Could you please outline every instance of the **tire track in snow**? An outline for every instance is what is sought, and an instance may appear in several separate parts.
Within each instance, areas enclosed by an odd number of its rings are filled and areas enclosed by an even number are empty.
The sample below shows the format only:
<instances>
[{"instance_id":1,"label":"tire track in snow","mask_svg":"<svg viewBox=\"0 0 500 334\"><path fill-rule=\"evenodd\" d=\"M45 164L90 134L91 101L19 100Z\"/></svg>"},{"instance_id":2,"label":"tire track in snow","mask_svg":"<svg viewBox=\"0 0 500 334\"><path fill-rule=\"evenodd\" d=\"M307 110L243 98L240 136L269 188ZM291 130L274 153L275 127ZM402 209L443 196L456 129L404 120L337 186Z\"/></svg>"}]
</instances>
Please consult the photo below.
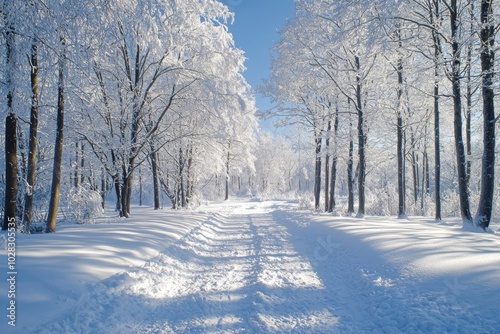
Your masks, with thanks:
<instances>
[{"instance_id":1,"label":"tire track in snow","mask_svg":"<svg viewBox=\"0 0 500 334\"><path fill-rule=\"evenodd\" d=\"M143 266L114 276L88 289L87 293L81 296L78 306L72 313L39 329L38 333L269 333L279 331L285 333L331 333L335 327L337 320L328 304L330 300L324 296L324 288L308 261L295 251L285 228L274 221L269 213L259 215L214 215L164 252Z\"/></svg>"},{"instance_id":2,"label":"tire track in snow","mask_svg":"<svg viewBox=\"0 0 500 334\"><path fill-rule=\"evenodd\" d=\"M336 328L338 319L332 314L329 303L325 301L324 288L309 262L296 251L290 241L291 236L284 227L276 223L269 214L261 216L250 216L251 228L256 240L255 246L257 263L255 280L252 285L253 289L249 295L254 296L254 303L257 307L254 317L259 325L259 330L254 332L274 333L278 332L283 333L330 333Z\"/></svg>"}]
</instances>

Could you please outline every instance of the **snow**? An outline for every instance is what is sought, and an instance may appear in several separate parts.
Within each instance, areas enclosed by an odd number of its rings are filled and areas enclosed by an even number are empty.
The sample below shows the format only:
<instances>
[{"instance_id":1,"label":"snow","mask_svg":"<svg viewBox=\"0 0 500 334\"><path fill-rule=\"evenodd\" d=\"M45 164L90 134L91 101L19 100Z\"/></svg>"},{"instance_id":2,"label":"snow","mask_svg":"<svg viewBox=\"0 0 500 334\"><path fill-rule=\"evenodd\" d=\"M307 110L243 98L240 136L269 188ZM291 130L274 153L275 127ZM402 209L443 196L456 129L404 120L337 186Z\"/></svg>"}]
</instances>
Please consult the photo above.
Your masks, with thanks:
<instances>
[{"instance_id":1,"label":"snow","mask_svg":"<svg viewBox=\"0 0 500 334\"><path fill-rule=\"evenodd\" d=\"M457 218L438 223L426 218L411 217L407 220L385 217L340 217L299 210L296 203L284 201L260 201L245 199L232 199L228 202L210 203L193 211L155 210L135 206L132 219L118 219L110 214L93 225L62 225L54 235L18 235L17 245L16 328L8 326L5 317L0 326L0 333L338 333L494 333L500 326L498 297L500 293L500 239L498 234L476 233L463 230ZM0 300L6 306L7 286L0 283ZM3 250L0 262L8 263Z\"/></svg>"}]
</instances>

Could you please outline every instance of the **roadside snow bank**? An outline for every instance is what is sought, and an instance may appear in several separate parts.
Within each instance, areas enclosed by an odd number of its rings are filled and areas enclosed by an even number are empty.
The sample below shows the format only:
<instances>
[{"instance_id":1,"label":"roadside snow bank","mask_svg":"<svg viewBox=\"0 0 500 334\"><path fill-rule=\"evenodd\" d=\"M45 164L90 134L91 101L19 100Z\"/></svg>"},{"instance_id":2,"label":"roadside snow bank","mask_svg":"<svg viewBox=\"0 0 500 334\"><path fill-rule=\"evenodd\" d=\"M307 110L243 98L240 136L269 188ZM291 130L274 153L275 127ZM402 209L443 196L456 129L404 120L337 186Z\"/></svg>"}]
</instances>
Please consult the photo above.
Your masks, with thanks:
<instances>
[{"instance_id":1,"label":"roadside snow bank","mask_svg":"<svg viewBox=\"0 0 500 334\"><path fill-rule=\"evenodd\" d=\"M149 207L132 207L132 218L124 219L119 218L111 211L91 225L60 225L56 233L27 235L17 234L16 257L17 278L16 285L16 327L9 326L3 314L0 326L0 333L30 333L41 324L66 312L77 305L82 294L89 286L133 267L140 266L157 255L192 229L198 226L206 219L207 215L200 213L165 210L154 210ZM7 285L3 281L0 285L0 300L3 310L7 305ZM1 268L6 268L7 260L5 248L0 253Z\"/></svg>"},{"instance_id":2,"label":"roadside snow bank","mask_svg":"<svg viewBox=\"0 0 500 334\"><path fill-rule=\"evenodd\" d=\"M326 214L312 214L308 212L287 211L274 213L275 220L286 221L290 232L300 240L309 239L310 261L327 287L332 286L332 294L344 290L339 288L339 282L349 282L351 287L345 288L346 299L350 298L351 310L343 319L354 316L354 323L364 324L363 331L358 328L357 332L382 333L423 333L432 332L495 333L500 326L500 305L497 300L500 295L500 236L493 234L468 232L463 230L459 219L450 219L440 223L424 218L413 218L403 220L387 217L367 217L363 219L336 217Z\"/></svg>"}]
</instances>

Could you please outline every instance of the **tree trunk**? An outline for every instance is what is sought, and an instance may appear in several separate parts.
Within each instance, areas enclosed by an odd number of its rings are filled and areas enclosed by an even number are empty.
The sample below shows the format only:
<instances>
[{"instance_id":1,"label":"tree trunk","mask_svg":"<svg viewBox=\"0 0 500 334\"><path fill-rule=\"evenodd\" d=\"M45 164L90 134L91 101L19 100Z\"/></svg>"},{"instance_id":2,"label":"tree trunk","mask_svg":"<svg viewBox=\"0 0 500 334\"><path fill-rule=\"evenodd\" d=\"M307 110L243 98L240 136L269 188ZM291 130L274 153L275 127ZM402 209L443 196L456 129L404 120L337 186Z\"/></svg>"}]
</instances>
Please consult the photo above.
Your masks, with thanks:
<instances>
[{"instance_id":1,"label":"tree trunk","mask_svg":"<svg viewBox=\"0 0 500 334\"><path fill-rule=\"evenodd\" d=\"M332 212L336 205L335 200L335 191L336 181L337 169L338 153L338 149L337 138L339 122L338 117L338 106L336 106L336 111L334 125L334 152L332 162L331 172L330 179L330 198L329 203L328 212Z\"/></svg>"},{"instance_id":2,"label":"tree trunk","mask_svg":"<svg viewBox=\"0 0 500 334\"><path fill-rule=\"evenodd\" d=\"M115 191L116 196L116 200L115 211L119 211L117 212L121 213L121 192L120 177L118 173L117 173L112 176L112 179Z\"/></svg>"},{"instance_id":3,"label":"tree trunk","mask_svg":"<svg viewBox=\"0 0 500 334\"><path fill-rule=\"evenodd\" d=\"M180 146L179 151L179 161L178 182L178 198L177 202L181 207L185 207L187 203L186 202L186 198L184 180L184 176L185 160L184 153L181 146Z\"/></svg>"},{"instance_id":4,"label":"tree trunk","mask_svg":"<svg viewBox=\"0 0 500 334\"><path fill-rule=\"evenodd\" d=\"M143 207L143 187L142 174L142 170L139 166L139 206Z\"/></svg>"},{"instance_id":5,"label":"tree trunk","mask_svg":"<svg viewBox=\"0 0 500 334\"><path fill-rule=\"evenodd\" d=\"M225 182L225 200L227 201L229 198L229 176L230 158L230 146L229 144L228 149L226 161Z\"/></svg>"},{"instance_id":6,"label":"tree trunk","mask_svg":"<svg viewBox=\"0 0 500 334\"><path fill-rule=\"evenodd\" d=\"M154 205L154 207L155 211L160 209L160 193L159 189L158 170L158 164L157 153L152 146L152 151L150 159L151 163L153 182Z\"/></svg>"},{"instance_id":7,"label":"tree trunk","mask_svg":"<svg viewBox=\"0 0 500 334\"><path fill-rule=\"evenodd\" d=\"M126 177L122 177L122 181L120 185L120 202L121 200L120 207L120 217L128 218L129 214L127 210L127 200L128 194L127 182Z\"/></svg>"},{"instance_id":8,"label":"tree trunk","mask_svg":"<svg viewBox=\"0 0 500 334\"><path fill-rule=\"evenodd\" d=\"M17 216L17 195L18 191L17 170L17 118L14 112L10 112L6 118L5 131L5 140L6 182L5 204L4 211L4 219L2 229L6 230L12 227L17 228L16 218ZM8 96L8 104L10 104L10 110L12 105L12 96Z\"/></svg>"},{"instance_id":9,"label":"tree trunk","mask_svg":"<svg viewBox=\"0 0 500 334\"><path fill-rule=\"evenodd\" d=\"M78 141L75 141L75 167L73 180L74 184L74 186L76 189L79 185L79 179L80 181L79 172L79 159L80 161L79 152L79 146Z\"/></svg>"},{"instance_id":10,"label":"tree trunk","mask_svg":"<svg viewBox=\"0 0 500 334\"><path fill-rule=\"evenodd\" d=\"M191 144L188 151L187 172L187 201L188 205L190 203L193 196L195 183L193 179L193 148L192 144ZM241 185L241 180L239 177L239 188Z\"/></svg>"},{"instance_id":11,"label":"tree trunk","mask_svg":"<svg viewBox=\"0 0 500 334\"><path fill-rule=\"evenodd\" d=\"M33 195L34 193L37 151L38 125L39 92L38 73L38 54L37 45L33 42L31 49L31 55L29 59L31 70L30 74L32 95L30 119L29 140L29 144L28 161L26 183L27 181L27 187L25 195L25 200L24 215L23 219L26 225L26 231L29 233L32 220L33 210Z\"/></svg>"},{"instance_id":12,"label":"tree trunk","mask_svg":"<svg viewBox=\"0 0 500 334\"><path fill-rule=\"evenodd\" d=\"M428 160L427 147L425 143L422 164L422 181L421 202L420 206L421 212L421 214L424 215L424 204L425 198L428 194L429 192L429 164ZM427 135L427 130L426 133Z\"/></svg>"},{"instance_id":13,"label":"tree trunk","mask_svg":"<svg viewBox=\"0 0 500 334\"><path fill-rule=\"evenodd\" d=\"M315 142L315 151L316 155L315 168L315 174L314 191L315 209L318 210L320 209L320 204L321 182L321 154L322 138L320 133L316 135Z\"/></svg>"},{"instance_id":14,"label":"tree trunk","mask_svg":"<svg viewBox=\"0 0 500 334\"><path fill-rule=\"evenodd\" d=\"M350 124L350 138L349 145L348 160L347 167L348 199L348 209L347 214L349 215L353 215L354 213L354 194L353 185L354 181L353 172L353 165L354 143L352 133L352 124Z\"/></svg>"},{"instance_id":15,"label":"tree trunk","mask_svg":"<svg viewBox=\"0 0 500 334\"><path fill-rule=\"evenodd\" d=\"M365 145L366 141L366 137L364 131L364 121L365 123L364 114L362 100L362 86L360 74L360 60L358 56L355 56L355 63L357 72L356 81L356 98L357 102L356 105L358 117L358 146L359 164L358 199L359 203L357 217L360 218L364 217L365 213L365 188L366 168Z\"/></svg>"},{"instance_id":16,"label":"tree trunk","mask_svg":"<svg viewBox=\"0 0 500 334\"><path fill-rule=\"evenodd\" d=\"M18 150L17 148L18 156L18 180L26 180L27 178L27 161L26 142L23 132L18 122L17 136ZM22 199L18 197L18 203L20 203ZM25 185L25 189L26 191L26 187ZM19 188L18 191L19 193Z\"/></svg>"},{"instance_id":17,"label":"tree trunk","mask_svg":"<svg viewBox=\"0 0 500 334\"><path fill-rule=\"evenodd\" d=\"M418 159L418 155L416 151L416 144L413 129L411 129L411 159L412 163L413 183L413 190L414 204L416 205L418 201L419 190L420 190L419 184L420 176L419 178Z\"/></svg>"},{"instance_id":18,"label":"tree trunk","mask_svg":"<svg viewBox=\"0 0 500 334\"><path fill-rule=\"evenodd\" d=\"M120 217L123 217L128 218L129 216L129 212L127 209L127 205L128 191L129 191L128 187L127 172L127 168L124 161L122 163L122 173L120 187Z\"/></svg>"},{"instance_id":19,"label":"tree trunk","mask_svg":"<svg viewBox=\"0 0 500 334\"><path fill-rule=\"evenodd\" d=\"M452 37L452 67L451 76L453 96L454 114L454 124L455 144L457 164L459 190L460 206L462 221L467 222L472 221L470 210L469 195L469 191L467 185L466 156L464 146L462 128L463 124L462 119L461 82L461 69L460 50L458 38L459 38L459 23L457 0L451 0L450 11L450 21Z\"/></svg>"},{"instance_id":20,"label":"tree trunk","mask_svg":"<svg viewBox=\"0 0 500 334\"><path fill-rule=\"evenodd\" d=\"M424 153L425 161L425 195L429 195L430 187L430 177L429 160L427 151L426 149Z\"/></svg>"},{"instance_id":21,"label":"tree trunk","mask_svg":"<svg viewBox=\"0 0 500 334\"><path fill-rule=\"evenodd\" d=\"M324 170L325 177L325 186L324 190L325 204L325 211L328 212L330 207L329 202L329 198L330 198L329 194L330 178L330 168L329 164L330 158L329 146L330 146L331 124L331 118L328 122L327 129L327 133L325 145L326 149L325 162L325 172Z\"/></svg>"},{"instance_id":22,"label":"tree trunk","mask_svg":"<svg viewBox=\"0 0 500 334\"><path fill-rule=\"evenodd\" d=\"M435 145L434 150L434 157L435 161L434 172L434 187L435 213L435 217L436 221L441 221L442 217L441 210L441 176L440 149L440 123L439 100L439 85L436 80L434 90L434 141Z\"/></svg>"},{"instance_id":23,"label":"tree trunk","mask_svg":"<svg viewBox=\"0 0 500 334\"><path fill-rule=\"evenodd\" d=\"M403 107L402 96L403 98L403 61L400 55L398 59L397 70L398 81L397 102L397 147L398 181L398 218L406 218L405 195L406 195L405 178L405 166L404 161L405 157L404 136ZM398 27L397 32L399 48L402 48L401 31Z\"/></svg>"},{"instance_id":24,"label":"tree trunk","mask_svg":"<svg viewBox=\"0 0 500 334\"><path fill-rule=\"evenodd\" d=\"M104 210L106 203L106 194L107 190L106 181L106 176L104 168L102 168L101 173L101 191L102 207Z\"/></svg>"},{"instance_id":25,"label":"tree trunk","mask_svg":"<svg viewBox=\"0 0 500 334\"><path fill-rule=\"evenodd\" d=\"M472 104L473 91L472 86L472 77L471 73L472 65L472 53L473 43L474 39L472 38L467 47L467 51L466 92L466 107L465 111L466 127L466 152L467 156L466 161L466 172L467 178L466 180L468 189L470 190L470 182L472 162L472 141L471 126ZM470 6L470 36L473 36L475 34L474 29L474 3L475 2L471 1Z\"/></svg>"},{"instance_id":26,"label":"tree trunk","mask_svg":"<svg viewBox=\"0 0 500 334\"><path fill-rule=\"evenodd\" d=\"M481 191L478 210L475 217L475 224L486 230L489 226L493 209L494 188L495 184L494 180L495 164L495 127L496 123L494 107L494 54L495 26L493 22L493 11L492 4L493 0L481 0L481 19L482 27L480 35L481 39L481 57L482 79L483 113L483 151L481 175Z\"/></svg>"},{"instance_id":27,"label":"tree trunk","mask_svg":"<svg viewBox=\"0 0 500 334\"><path fill-rule=\"evenodd\" d=\"M80 143L80 184L84 185L85 179L85 144L82 140Z\"/></svg>"},{"instance_id":28,"label":"tree trunk","mask_svg":"<svg viewBox=\"0 0 500 334\"><path fill-rule=\"evenodd\" d=\"M13 107L13 99L14 95L13 82L13 75L15 68L14 41L14 27L9 16L8 10L3 13L7 28L5 32L6 48L6 69L5 78L7 90L7 116L5 122L5 172L6 176L5 191L4 222L3 220L2 230L7 230L12 227L17 229L17 220L16 222L17 213L18 176L17 165L17 117Z\"/></svg>"},{"instance_id":29,"label":"tree trunk","mask_svg":"<svg viewBox=\"0 0 500 334\"><path fill-rule=\"evenodd\" d=\"M126 207L127 217L129 217L131 212L131 201L132 193L133 177L133 173L132 169L129 164L129 172L126 179L127 183L126 186L127 191L126 192Z\"/></svg>"},{"instance_id":30,"label":"tree trunk","mask_svg":"<svg viewBox=\"0 0 500 334\"><path fill-rule=\"evenodd\" d=\"M434 140L435 146L434 150L435 158L435 180L434 178L435 188L434 192L435 198L435 217L436 221L441 221L442 217L441 210L441 181L440 137L440 121L439 98L439 79L440 75L439 71L441 51L441 44L438 31L438 27L433 27L432 33L434 48L434 127ZM439 0L433 0L433 7L434 11L430 9L431 19L431 23L437 25L440 21L439 17L440 13L439 6Z\"/></svg>"},{"instance_id":31,"label":"tree trunk","mask_svg":"<svg viewBox=\"0 0 500 334\"><path fill-rule=\"evenodd\" d=\"M58 81L58 93L57 116L57 124L56 137L54 151L54 159L52 179L51 193L47 219L46 232L56 232L56 219L59 205L61 181L62 169L62 160L64 131L64 114L65 108L64 91L65 87L64 78L65 63L66 59L65 44L65 39L61 36L62 49L62 53L59 58L58 65L59 78Z\"/></svg>"}]
</instances>

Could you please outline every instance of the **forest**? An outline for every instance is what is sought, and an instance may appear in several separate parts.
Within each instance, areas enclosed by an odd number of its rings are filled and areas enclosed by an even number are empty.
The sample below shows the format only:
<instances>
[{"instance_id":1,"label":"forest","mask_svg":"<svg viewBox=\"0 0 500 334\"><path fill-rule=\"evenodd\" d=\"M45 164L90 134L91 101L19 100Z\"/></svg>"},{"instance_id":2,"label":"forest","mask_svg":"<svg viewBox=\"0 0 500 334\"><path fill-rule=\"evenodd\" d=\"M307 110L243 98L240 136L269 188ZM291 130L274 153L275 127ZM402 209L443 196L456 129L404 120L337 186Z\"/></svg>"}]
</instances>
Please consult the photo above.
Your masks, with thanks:
<instances>
[{"instance_id":1,"label":"forest","mask_svg":"<svg viewBox=\"0 0 500 334\"><path fill-rule=\"evenodd\" d=\"M462 1L415 0L411 1L296 1L296 18L283 30L281 42L277 45L272 77L266 83L265 90L281 107L275 113L285 118L284 124L299 124L313 132L315 154L314 179L314 208L320 209L321 190L324 190L324 210L332 211L335 205L337 180L347 185L347 212L362 217L368 212L372 214L391 214L403 218L410 214L433 215L438 220L451 214L462 218L465 227L488 228L494 209L495 190L496 151L495 132L498 127L498 119L495 115L495 74L494 61L497 26L495 19L493 1ZM338 175L339 162L346 171L344 176Z\"/></svg>"},{"instance_id":2,"label":"forest","mask_svg":"<svg viewBox=\"0 0 500 334\"><path fill-rule=\"evenodd\" d=\"M499 148L494 136L500 127L494 108L498 83L494 63L498 27L497 10L492 0L295 0L296 14L280 33L280 40L272 51L273 61L270 77L259 87L250 87L244 77L245 52L236 47L229 28L235 18L227 6L217 0L95 0L81 1L1 0L0 75L3 119L0 128L0 143L6 152L0 158L0 202L4 230L13 227L23 233L56 232L57 222L92 222L108 204L114 207L121 218L133 215L133 204L180 209L196 207L200 203L237 196L295 199L303 208L360 217L367 215L394 216L462 217L464 226L485 231L500 213L498 175L500 164L495 158ZM284 127L286 134L276 135L259 128L258 118L273 118L277 127ZM255 93L269 97L276 106L269 110L256 110Z\"/></svg>"}]
</instances>

